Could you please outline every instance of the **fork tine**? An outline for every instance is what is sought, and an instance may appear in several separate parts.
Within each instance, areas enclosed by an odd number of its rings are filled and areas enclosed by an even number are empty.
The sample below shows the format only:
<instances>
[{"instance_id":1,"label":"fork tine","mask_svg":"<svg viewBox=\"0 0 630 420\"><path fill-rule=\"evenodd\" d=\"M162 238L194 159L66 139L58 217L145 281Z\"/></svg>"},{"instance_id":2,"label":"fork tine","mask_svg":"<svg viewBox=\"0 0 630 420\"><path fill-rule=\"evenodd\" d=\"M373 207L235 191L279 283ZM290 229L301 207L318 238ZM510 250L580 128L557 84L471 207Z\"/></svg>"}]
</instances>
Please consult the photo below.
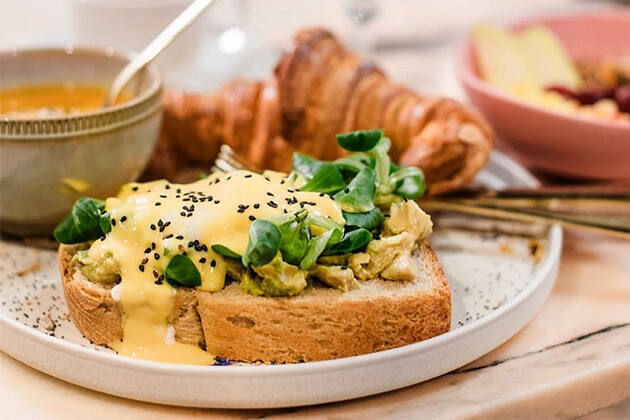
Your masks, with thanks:
<instances>
[{"instance_id":1,"label":"fork tine","mask_svg":"<svg viewBox=\"0 0 630 420\"><path fill-rule=\"evenodd\" d=\"M211 169L212 172L222 172L226 173L244 169L249 170L253 170L251 166L243 159L237 156L231 147L225 144L220 147L219 153Z\"/></svg>"}]
</instances>

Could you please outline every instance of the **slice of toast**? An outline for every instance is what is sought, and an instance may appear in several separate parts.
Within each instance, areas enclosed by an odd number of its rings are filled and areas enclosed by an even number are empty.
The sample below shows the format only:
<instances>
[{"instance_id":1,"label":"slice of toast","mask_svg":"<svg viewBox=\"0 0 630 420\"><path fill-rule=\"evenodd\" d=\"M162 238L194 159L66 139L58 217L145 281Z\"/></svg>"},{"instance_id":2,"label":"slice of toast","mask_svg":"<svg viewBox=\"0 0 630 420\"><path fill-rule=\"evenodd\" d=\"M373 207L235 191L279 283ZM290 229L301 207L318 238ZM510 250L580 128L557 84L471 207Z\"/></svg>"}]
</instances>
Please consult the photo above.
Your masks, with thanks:
<instances>
[{"instance_id":1,"label":"slice of toast","mask_svg":"<svg viewBox=\"0 0 630 420\"><path fill-rule=\"evenodd\" d=\"M195 344L204 342L208 350L213 355L242 361L289 362L324 360L369 353L414 343L446 332L450 329L451 313L451 296L449 287L439 262L428 241L424 241L414 255L418 268L416 280L405 283L378 279L361 282L361 287L344 293L332 288L316 287L297 296L284 298L257 297L245 293L238 283L232 283L219 292L212 293L183 288L178 289L175 308L171 322L175 328L177 341ZM59 258L64 290L71 318L83 334L95 343L105 345L122 338L122 312L119 303L111 297L111 288L90 282L71 262L77 246L60 245Z\"/></svg>"}]
</instances>

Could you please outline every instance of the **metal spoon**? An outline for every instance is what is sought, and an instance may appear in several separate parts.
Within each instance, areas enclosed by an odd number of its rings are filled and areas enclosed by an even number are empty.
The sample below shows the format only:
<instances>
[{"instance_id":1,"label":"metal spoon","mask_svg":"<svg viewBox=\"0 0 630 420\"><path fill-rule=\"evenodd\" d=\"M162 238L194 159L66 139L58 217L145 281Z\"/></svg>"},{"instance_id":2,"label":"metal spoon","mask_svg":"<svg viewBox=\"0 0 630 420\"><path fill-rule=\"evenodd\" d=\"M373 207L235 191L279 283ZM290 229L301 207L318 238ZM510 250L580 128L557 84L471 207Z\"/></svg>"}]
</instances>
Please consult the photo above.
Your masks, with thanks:
<instances>
[{"instance_id":1,"label":"metal spoon","mask_svg":"<svg viewBox=\"0 0 630 420\"><path fill-rule=\"evenodd\" d=\"M131 61L130 61L116 77L109 90L104 106L108 107L114 104L124 88L135 75L154 59L167 47L187 28L195 21L206 8L217 0L196 0L179 15L146 47Z\"/></svg>"}]
</instances>

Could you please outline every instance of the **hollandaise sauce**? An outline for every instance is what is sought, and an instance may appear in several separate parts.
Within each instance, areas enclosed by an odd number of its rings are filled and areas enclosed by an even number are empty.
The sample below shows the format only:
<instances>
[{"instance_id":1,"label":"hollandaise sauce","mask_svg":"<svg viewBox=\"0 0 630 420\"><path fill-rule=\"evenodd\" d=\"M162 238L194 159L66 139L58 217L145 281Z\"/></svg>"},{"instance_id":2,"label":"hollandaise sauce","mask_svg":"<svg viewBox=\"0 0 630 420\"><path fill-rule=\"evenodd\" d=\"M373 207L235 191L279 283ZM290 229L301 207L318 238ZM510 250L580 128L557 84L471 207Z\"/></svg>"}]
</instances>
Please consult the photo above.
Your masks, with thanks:
<instances>
[{"instance_id":1,"label":"hollandaise sauce","mask_svg":"<svg viewBox=\"0 0 630 420\"><path fill-rule=\"evenodd\" d=\"M24 118L36 118L55 117L92 111L103 107L108 91L105 85L92 85L73 83L57 83L59 84L30 85L0 90L0 114ZM123 92L118 99L117 104L127 102L131 97L127 92Z\"/></svg>"},{"instance_id":2,"label":"hollandaise sauce","mask_svg":"<svg viewBox=\"0 0 630 420\"><path fill-rule=\"evenodd\" d=\"M123 340L110 345L120 354L132 357L166 362L196 364L211 364L214 358L196 345L178 343L173 336L172 319L177 289L168 284L164 274L170 260L176 255L185 255L193 262L201 276L201 283L196 289L209 292L219 292L225 285L226 263L223 257L212 251L211 245L219 244L241 254L247 249L249 225L256 219L303 210L329 217L336 222L343 224L344 220L340 207L327 194L297 191L284 176L265 176L245 171L213 176L184 186L164 181L125 185L118 197L107 199L105 206L111 221L111 231L92 245L88 252L91 257L97 260L111 254L119 265L121 277L120 288L120 301L123 312Z\"/></svg>"}]
</instances>

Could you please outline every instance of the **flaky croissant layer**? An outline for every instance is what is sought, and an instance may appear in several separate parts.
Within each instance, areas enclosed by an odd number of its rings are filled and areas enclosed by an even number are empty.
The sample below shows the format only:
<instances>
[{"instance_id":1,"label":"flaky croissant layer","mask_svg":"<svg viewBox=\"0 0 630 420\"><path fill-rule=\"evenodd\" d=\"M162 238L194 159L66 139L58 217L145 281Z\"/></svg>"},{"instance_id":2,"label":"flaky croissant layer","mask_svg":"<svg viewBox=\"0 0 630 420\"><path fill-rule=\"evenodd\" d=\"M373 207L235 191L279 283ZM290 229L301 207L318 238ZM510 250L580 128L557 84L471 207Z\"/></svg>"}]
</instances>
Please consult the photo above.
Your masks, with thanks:
<instances>
[{"instance_id":1,"label":"flaky croissant layer","mask_svg":"<svg viewBox=\"0 0 630 420\"><path fill-rule=\"evenodd\" d=\"M391 154L398 163L418 166L425 172L430 195L452 191L469 182L486 163L493 144L494 135L488 123L479 115L458 102L447 98L421 96L406 87L393 83L372 63L350 53L328 32L322 29L308 29L297 33L290 48L284 53L275 69L274 77L266 81L235 80L210 96L167 91L164 98L165 110L161 141L144 177L175 177L178 171L191 164L210 166L221 144L226 143L256 167L287 171L290 167L293 152L300 151L321 159L331 160L346 154L335 142L335 133L382 127L392 142Z\"/></svg>"}]
</instances>

